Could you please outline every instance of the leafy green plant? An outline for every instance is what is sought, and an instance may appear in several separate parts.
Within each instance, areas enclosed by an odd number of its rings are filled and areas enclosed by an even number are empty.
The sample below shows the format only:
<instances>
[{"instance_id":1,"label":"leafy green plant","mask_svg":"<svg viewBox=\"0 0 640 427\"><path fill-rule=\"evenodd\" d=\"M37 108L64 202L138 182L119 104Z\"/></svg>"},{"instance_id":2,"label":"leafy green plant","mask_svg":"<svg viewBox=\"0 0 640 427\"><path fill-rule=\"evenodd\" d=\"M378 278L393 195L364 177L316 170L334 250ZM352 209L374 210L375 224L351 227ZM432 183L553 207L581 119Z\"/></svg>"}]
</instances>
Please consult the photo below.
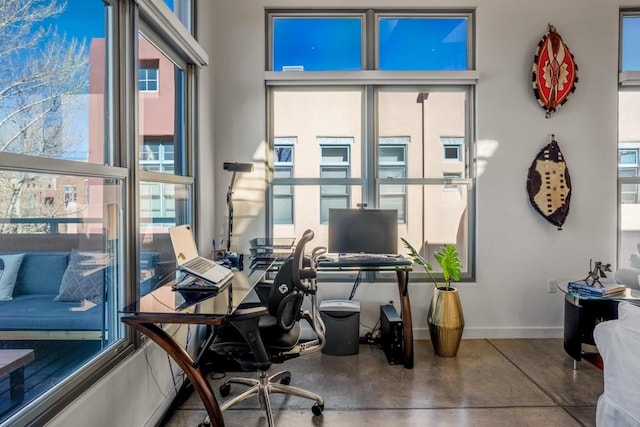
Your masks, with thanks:
<instances>
[{"instance_id":1,"label":"leafy green plant","mask_svg":"<svg viewBox=\"0 0 640 427\"><path fill-rule=\"evenodd\" d=\"M433 255L440 267L443 273L444 287L448 291L451 286L451 281L460 281L462 266L456 247L450 244L444 244L442 248L441 252L437 252ZM415 248L405 239L401 238L402 241L409 252L408 254L414 263L421 265L426 271L436 286L439 287L435 278L432 274L433 266L421 256Z\"/></svg>"}]
</instances>

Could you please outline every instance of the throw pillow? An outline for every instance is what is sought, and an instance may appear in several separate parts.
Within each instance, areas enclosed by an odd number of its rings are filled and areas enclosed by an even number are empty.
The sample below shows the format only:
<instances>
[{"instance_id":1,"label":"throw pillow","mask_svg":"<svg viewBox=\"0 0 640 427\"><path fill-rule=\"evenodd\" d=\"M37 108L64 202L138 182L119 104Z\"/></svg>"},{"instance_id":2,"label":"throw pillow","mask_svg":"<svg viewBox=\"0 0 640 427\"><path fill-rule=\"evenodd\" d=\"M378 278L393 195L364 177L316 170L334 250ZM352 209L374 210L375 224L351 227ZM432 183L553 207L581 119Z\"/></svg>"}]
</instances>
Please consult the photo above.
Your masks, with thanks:
<instances>
[{"instance_id":1,"label":"throw pillow","mask_svg":"<svg viewBox=\"0 0 640 427\"><path fill-rule=\"evenodd\" d=\"M640 255L636 254L631 254L630 259L630 267L636 268L640 269Z\"/></svg>"},{"instance_id":2,"label":"throw pillow","mask_svg":"<svg viewBox=\"0 0 640 427\"><path fill-rule=\"evenodd\" d=\"M85 252L72 250L67 268L63 276L58 295L53 299L56 301L79 302L86 299L96 304L100 304L103 299L106 269L109 265L109 254L105 252Z\"/></svg>"},{"instance_id":3,"label":"throw pillow","mask_svg":"<svg viewBox=\"0 0 640 427\"><path fill-rule=\"evenodd\" d=\"M0 257L0 301L8 301L13 299L13 292L18 273L25 254L21 253L22 254L2 255Z\"/></svg>"}]
</instances>

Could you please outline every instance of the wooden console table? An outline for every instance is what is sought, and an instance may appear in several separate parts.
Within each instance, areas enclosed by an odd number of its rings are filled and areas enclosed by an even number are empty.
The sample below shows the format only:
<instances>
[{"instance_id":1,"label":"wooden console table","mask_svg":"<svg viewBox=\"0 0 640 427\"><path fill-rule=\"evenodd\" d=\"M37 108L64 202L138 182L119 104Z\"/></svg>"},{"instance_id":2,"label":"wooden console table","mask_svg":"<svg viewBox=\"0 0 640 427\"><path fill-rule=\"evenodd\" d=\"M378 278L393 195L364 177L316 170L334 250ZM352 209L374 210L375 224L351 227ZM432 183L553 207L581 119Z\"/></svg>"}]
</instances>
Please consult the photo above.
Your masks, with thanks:
<instances>
[{"instance_id":1,"label":"wooden console table","mask_svg":"<svg viewBox=\"0 0 640 427\"><path fill-rule=\"evenodd\" d=\"M24 397L24 366L34 360L34 351L30 349L7 349L5 350L0 350L0 378L9 375L10 377L10 397L12 401L21 402Z\"/></svg>"}]
</instances>

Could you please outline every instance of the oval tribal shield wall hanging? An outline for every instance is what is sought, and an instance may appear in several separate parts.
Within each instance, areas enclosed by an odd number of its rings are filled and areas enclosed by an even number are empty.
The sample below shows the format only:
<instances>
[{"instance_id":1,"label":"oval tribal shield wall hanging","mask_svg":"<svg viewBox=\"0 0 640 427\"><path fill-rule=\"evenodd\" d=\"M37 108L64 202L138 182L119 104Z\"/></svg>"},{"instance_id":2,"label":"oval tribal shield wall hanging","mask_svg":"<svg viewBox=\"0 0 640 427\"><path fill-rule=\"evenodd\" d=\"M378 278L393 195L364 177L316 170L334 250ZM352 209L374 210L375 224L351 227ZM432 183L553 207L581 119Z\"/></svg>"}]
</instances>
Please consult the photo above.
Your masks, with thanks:
<instances>
[{"instance_id":1,"label":"oval tribal shield wall hanging","mask_svg":"<svg viewBox=\"0 0 640 427\"><path fill-rule=\"evenodd\" d=\"M552 24L548 24L549 31L539 42L534 60L532 81L534 93L539 102L546 111L546 118L550 117L556 110L566 102L568 98L575 90L578 79L578 68L573 56Z\"/></svg>"},{"instance_id":2,"label":"oval tribal shield wall hanging","mask_svg":"<svg viewBox=\"0 0 640 427\"><path fill-rule=\"evenodd\" d=\"M535 210L539 213L548 221L556 226L561 230L569 212L569 207L571 195L571 185L569 171L563 155L554 136L551 134L551 142L540 150L529 168L527 182L527 189L530 201Z\"/></svg>"}]
</instances>

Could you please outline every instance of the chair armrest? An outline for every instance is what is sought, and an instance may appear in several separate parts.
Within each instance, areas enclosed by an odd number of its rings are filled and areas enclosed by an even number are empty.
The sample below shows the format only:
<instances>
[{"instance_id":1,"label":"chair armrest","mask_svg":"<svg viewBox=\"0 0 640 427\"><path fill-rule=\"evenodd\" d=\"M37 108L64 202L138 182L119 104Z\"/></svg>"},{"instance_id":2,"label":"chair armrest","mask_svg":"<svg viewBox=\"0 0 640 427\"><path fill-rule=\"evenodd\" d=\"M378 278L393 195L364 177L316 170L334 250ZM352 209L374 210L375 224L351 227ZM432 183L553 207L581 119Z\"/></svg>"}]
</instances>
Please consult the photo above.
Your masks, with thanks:
<instances>
[{"instance_id":1,"label":"chair armrest","mask_svg":"<svg viewBox=\"0 0 640 427\"><path fill-rule=\"evenodd\" d=\"M246 319L250 319L263 316L268 314L267 308L263 306L245 307L241 306L230 315L225 319L231 323L236 321L240 321Z\"/></svg>"}]
</instances>

